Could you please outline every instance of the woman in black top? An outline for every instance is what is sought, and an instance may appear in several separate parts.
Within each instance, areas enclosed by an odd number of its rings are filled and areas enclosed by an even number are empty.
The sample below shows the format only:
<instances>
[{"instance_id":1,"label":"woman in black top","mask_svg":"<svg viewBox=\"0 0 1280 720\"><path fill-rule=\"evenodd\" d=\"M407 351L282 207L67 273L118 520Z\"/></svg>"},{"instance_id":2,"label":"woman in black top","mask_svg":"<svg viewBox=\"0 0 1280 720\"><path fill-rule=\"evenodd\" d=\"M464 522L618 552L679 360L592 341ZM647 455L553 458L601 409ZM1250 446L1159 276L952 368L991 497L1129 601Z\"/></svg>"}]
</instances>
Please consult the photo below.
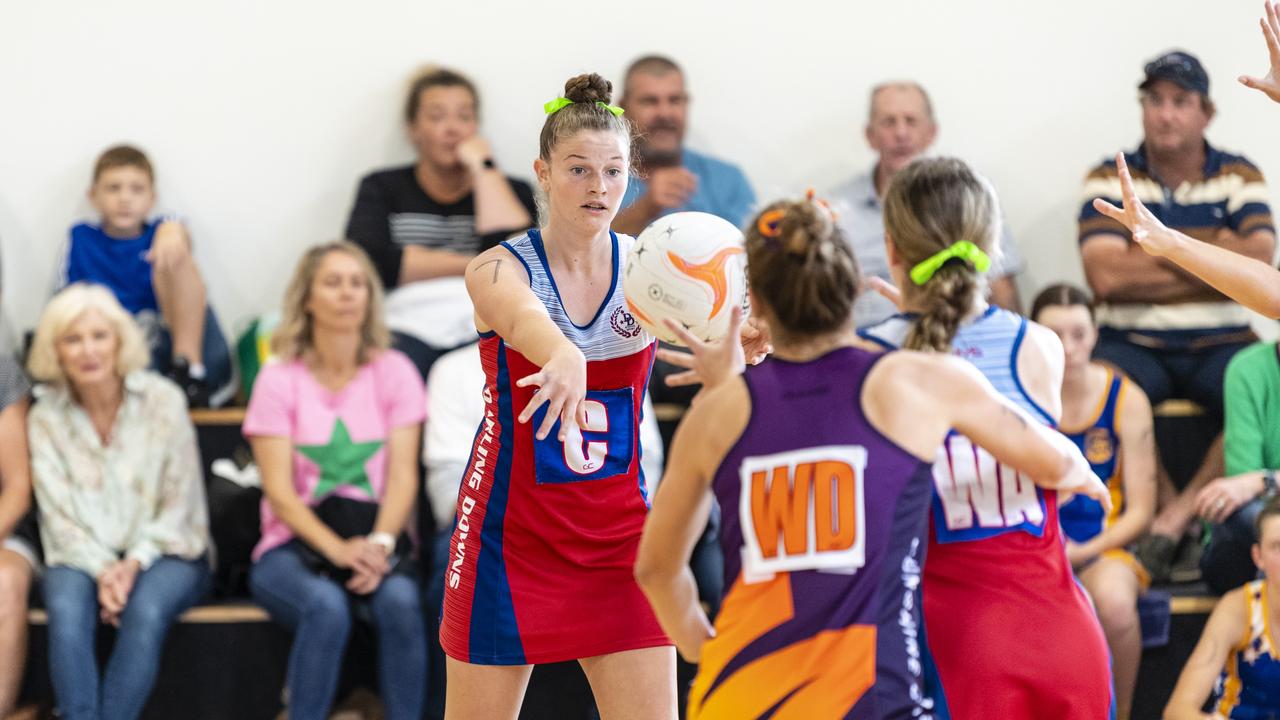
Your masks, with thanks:
<instances>
[{"instance_id":1,"label":"woman in black top","mask_svg":"<svg viewBox=\"0 0 1280 720\"><path fill-rule=\"evenodd\" d=\"M419 75L410 86L404 113L408 136L418 155L416 164L377 171L362 179L346 229L346 236L367 250L388 290L387 321L393 332L393 345L410 357L425 378L431 363L442 353L475 340L471 307L461 276L472 256L533 225L536 213L532 189L524 182L505 176L494 164L488 142L477 134L479 99L472 81L452 70L432 68Z\"/></svg>"}]
</instances>

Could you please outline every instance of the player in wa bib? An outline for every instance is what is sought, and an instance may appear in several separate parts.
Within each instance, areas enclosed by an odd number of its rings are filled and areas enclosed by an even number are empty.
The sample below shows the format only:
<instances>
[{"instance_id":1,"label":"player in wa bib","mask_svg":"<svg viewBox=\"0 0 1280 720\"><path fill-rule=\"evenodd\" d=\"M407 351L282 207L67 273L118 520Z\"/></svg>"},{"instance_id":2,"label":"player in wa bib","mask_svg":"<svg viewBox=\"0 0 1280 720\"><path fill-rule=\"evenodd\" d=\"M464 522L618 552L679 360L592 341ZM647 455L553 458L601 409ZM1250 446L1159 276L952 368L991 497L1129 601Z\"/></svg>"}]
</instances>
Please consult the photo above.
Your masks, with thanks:
<instances>
[{"instance_id":1,"label":"player in wa bib","mask_svg":"<svg viewBox=\"0 0 1280 720\"><path fill-rule=\"evenodd\" d=\"M1280 501L1273 497L1257 516L1258 541L1252 548L1253 558L1264 576L1224 595L1211 615L1200 640L1183 670L1164 714L1165 720L1184 720L1208 718L1215 720L1274 720L1280 716L1280 621ZM1212 714L1207 716L1200 711L1213 692Z\"/></svg>"},{"instance_id":2,"label":"player in wa bib","mask_svg":"<svg viewBox=\"0 0 1280 720\"><path fill-rule=\"evenodd\" d=\"M961 433L952 433L938 454L933 471L934 491L923 592L926 637L941 685L937 697L957 720L999 717L1096 720L1110 713L1111 685L1107 647L1096 618L1067 561L1058 519L1057 492L1046 491ZM981 274L991 263L984 248L993 247L1000 223L997 202L990 185L958 159L929 159L915 162L896 176L885 196L885 222L891 271L902 292L903 313L859 333L886 348L904 347L950 353L973 364L1003 396L1048 427L1054 427L1060 406L1061 344L1051 331L983 301Z\"/></svg>"},{"instance_id":3,"label":"player in wa bib","mask_svg":"<svg viewBox=\"0 0 1280 720\"><path fill-rule=\"evenodd\" d=\"M773 333L774 355L741 376L721 377L734 371L734 338L710 347L682 332L704 367L720 368L677 432L641 548L636 573L663 626L689 661L700 663L687 708L690 720L754 718L860 719L936 717L924 687L918 599L932 486L931 460L950 427L960 427L988 445L999 458L1046 482L1086 483L1098 498L1106 493L1071 442L1003 400L975 370L952 358L905 352L884 354L857 339L851 321L859 274L850 250L824 206L807 201L773 203L748 228L746 242L753 311L764 317ZM712 634L686 563L714 496L721 508L726 593Z\"/></svg>"}]
</instances>

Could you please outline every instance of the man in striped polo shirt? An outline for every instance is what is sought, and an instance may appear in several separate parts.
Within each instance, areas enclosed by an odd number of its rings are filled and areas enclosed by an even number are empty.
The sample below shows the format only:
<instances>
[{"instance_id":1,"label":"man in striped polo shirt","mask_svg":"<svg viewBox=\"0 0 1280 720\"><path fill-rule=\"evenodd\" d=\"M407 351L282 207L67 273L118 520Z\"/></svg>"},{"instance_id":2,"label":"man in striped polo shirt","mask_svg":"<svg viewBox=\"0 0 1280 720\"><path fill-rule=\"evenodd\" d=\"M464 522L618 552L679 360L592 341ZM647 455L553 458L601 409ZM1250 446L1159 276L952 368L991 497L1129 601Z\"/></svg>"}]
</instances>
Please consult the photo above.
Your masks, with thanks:
<instances>
[{"instance_id":1,"label":"man in striped polo shirt","mask_svg":"<svg viewBox=\"0 0 1280 720\"><path fill-rule=\"evenodd\" d=\"M1205 408L1221 425L1223 376L1230 357L1254 339L1246 310L1170 262L1149 255L1133 243L1125 227L1095 211L1090 201L1099 196L1118 204L1122 195L1115 160L1107 160L1092 170L1086 179L1077 233L1086 276L1097 301L1100 332L1096 356L1117 365L1142 387L1154 405L1170 397L1189 398ZM1209 79L1198 59L1186 52L1172 51L1148 63L1140 86L1144 141L1135 151L1125 153L1138 197L1167 225L1194 237L1270 263L1275 249L1275 233L1262 173L1248 159L1211 147L1203 135L1216 110L1209 96ZM1219 436L1187 489L1162 507L1152 527L1153 540L1143 554L1155 576L1165 573L1176 543L1195 515L1194 498L1201 486L1222 473L1222 444Z\"/></svg>"}]
</instances>

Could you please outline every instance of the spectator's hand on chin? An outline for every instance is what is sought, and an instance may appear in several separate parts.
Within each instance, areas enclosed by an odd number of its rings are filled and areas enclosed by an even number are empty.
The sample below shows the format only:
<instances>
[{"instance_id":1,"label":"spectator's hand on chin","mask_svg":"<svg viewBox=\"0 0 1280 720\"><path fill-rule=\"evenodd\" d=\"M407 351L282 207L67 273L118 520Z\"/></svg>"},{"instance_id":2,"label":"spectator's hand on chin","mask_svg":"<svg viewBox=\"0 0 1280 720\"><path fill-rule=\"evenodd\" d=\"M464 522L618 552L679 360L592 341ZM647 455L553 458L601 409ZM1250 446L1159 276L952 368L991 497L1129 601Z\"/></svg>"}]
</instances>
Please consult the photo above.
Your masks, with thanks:
<instances>
[{"instance_id":1,"label":"spectator's hand on chin","mask_svg":"<svg viewBox=\"0 0 1280 720\"><path fill-rule=\"evenodd\" d=\"M492 151L488 142L482 136L474 135L458 143L456 150L460 162L473 174L483 170L485 161L491 159Z\"/></svg>"},{"instance_id":2,"label":"spectator's hand on chin","mask_svg":"<svg viewBox=\"0 0 1280 720\"><path fill-rule=\"evenodd\" d=\"M646 198L655 205L659 211L683 207L697 190L698 177L682 166L657 167L649 171L649 185Z\"/></svg>"}]
</instances>

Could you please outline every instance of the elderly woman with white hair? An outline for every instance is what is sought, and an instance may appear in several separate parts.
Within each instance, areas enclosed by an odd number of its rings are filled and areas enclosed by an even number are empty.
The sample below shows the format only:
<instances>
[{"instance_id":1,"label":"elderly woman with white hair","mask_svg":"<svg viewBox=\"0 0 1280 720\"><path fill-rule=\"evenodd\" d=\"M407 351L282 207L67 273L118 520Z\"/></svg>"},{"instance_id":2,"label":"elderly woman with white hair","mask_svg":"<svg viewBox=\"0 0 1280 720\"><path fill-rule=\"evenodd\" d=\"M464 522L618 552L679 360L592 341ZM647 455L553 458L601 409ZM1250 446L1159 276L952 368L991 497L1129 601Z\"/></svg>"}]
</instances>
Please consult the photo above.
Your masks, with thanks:
<instances>
[{"instance_id":1,"label":"elderly woman with white hair","mask_svg":"<svg viewBox=\"0 0 1280 720\"><path fill-rule=\"evenodd\" d=\"M207 510L196 438L182 391L170 381L145 369L149 358L139 328L104 287L77 283L57 294L43 311L27 367L32 377L41 383L28 416L28 436L46 566L44 594L48 615L50 675L62 716L65 720L135 718L141 713L154 683L165 637L175 618L203 595L209 585ZM115 646L101 675L95 657L95 635L100 620L118 628Z\"/></svg>"}]
</instances>

